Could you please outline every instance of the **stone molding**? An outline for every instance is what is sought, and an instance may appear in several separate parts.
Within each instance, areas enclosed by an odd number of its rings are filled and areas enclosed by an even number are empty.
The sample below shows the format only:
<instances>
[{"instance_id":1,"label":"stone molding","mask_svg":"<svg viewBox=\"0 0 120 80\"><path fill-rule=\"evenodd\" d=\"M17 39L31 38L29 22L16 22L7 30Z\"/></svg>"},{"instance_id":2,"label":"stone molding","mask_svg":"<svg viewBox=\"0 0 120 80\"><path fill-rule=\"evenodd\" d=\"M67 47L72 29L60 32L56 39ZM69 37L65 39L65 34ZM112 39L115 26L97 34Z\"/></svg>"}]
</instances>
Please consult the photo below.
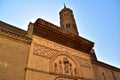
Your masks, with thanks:
<instances>
[{"instance_id":1,"label":"stone molding","mask_svg":"<svg viewBox=\"0 0 120 80\"><path fill-rule=\"evenodd\" d=\"M0 37L7 38L15 41L20 42L27 44L31 44L31 39L25 36L22 36L9 31L2 29L0 29Z\"/></svg>"},{"instance_id":2,"label":"stone molding","mask_svg":"<svg viewBox=\"0 0 120 80\"><path fill-rule=\"evenodd\" d=\"M81 80L92 80L87 78L74 76L68 75L64 75L53 73L43 71L31 68L27 67L26 66L25 70L36 71L34 72L39 72L47 74L54 75L56 76L54 80L59 80L63 79L64 80L64 79L71 80L78 79L79 80L83 79Z\"/></svg>"}]
</instances>

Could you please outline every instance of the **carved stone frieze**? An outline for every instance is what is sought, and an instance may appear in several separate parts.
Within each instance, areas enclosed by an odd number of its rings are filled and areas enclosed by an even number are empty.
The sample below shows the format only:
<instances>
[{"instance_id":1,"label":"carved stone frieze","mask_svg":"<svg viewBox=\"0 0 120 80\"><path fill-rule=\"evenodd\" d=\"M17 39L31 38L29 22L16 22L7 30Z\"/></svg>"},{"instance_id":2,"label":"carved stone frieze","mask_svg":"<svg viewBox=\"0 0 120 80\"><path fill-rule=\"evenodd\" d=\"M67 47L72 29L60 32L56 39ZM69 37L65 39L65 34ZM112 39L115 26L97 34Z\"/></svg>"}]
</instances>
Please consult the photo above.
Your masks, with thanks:
<instances>
[{"instance_id":1,"label":"carved stone frieze","mask_svg":"<svg viewBox=\"0 0 120 80\"><path fill-rule=\"evenodd\" d=\"M51 41L49 41L45 39L35 36L34 35L34 40L33 38L34 42L35 46L36 44L35 48L37 45L38 44L44 46L50 49L53 49L54 52L55 50L58 51L71 54L72 55L73 55L86 59L90 59L89 55L81 52L73 49L71 48L69 48L65 46L55 43ZM38 47L39 47L39 46L38 45Z\"/></svg>"},{"instance_id":2,"label":"carved stone frieze","mask_svg":"<svg viewBox=\"0 0 120 80\"><path fill-rule=\"evenodd\" d=\"M27 37L15 34L15 33L9 31L3 30L5 29L0 29L0 36L3 37L8 38L15 41L20 42L21 42L29 44L31 43L31 39Z\"/></svg>"},{"instance_id":3,"label":"carved stone frieze","mask_svg":"<svg viewBox=\"0 0 120 80\"><path fill-rule=\"evenodd\" d=\"M90 61L87 59L86 59L79 57L74 58L77 60L80 66L84 66L85 67L90 68Z\"/></svg>"},{"instance_id":4,"label":"carved stone frieze","mask_svg":"<svg viewBox=\"0 0 120 80\"><path fill-rule=\"evenodd\" d=\"M58 52L58 51L47 47L39 44L38 43L34 43L33 54L39 56L43 56L49 58L50 58L55 54Z\"/></svg>"}]
</instances>

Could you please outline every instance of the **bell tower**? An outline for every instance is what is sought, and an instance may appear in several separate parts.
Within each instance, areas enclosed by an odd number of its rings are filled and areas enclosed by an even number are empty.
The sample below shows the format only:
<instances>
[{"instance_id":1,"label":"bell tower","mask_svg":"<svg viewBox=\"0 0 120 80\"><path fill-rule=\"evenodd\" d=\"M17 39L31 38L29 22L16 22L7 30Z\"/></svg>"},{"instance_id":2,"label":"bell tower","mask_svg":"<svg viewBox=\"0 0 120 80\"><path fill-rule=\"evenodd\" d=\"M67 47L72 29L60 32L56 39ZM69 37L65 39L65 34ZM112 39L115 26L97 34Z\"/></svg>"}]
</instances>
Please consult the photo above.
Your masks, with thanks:
<instances>
[{"instance_id":1,"label":"bell tower","mask_svg":"<svg viewBox=\"0 0 120 80\"><path fill-rule=\"evenodd\" d=\"M60 24L61 28L74 34L78 35L79 34L77 28L76 23L74 18L73 11L71 9L67 8L66 7L64 3L64 8L59 12L60 18Z\"/></svg>"}]
</instances>

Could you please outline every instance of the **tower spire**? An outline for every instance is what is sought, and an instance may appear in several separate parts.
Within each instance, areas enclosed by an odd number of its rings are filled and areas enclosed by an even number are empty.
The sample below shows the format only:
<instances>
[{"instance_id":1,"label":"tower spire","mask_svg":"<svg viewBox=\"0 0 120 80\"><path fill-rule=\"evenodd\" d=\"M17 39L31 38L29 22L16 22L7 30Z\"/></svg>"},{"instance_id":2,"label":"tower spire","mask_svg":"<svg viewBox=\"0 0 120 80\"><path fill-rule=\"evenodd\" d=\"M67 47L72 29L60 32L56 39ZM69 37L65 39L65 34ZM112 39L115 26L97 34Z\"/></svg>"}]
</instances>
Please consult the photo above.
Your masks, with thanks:
<instances>
[{"instance_id":1,"label":"tower spire","mask_svg":"<svg viewBox=\"0 0 120 80\"><path fill-rule=\"evenodd\" d=\"M61 28L65 30L70 32L71 33L78 35L79 35L77 28L76 22L74 18L74 15L72 10L68 8L67 9L65 4L64 3L64 8L61 10L59 14L60 14L60 24Z\"/></svg>"},{"instance_id":2,"label":"tower spire","mask_svg":"<svg viewBox=\"0 0 120 80\"><path fill-rule=\"evenodd\" d=\"M64 8L66 8L65 2L64 4Z\"/></svg>"}]
</instances>

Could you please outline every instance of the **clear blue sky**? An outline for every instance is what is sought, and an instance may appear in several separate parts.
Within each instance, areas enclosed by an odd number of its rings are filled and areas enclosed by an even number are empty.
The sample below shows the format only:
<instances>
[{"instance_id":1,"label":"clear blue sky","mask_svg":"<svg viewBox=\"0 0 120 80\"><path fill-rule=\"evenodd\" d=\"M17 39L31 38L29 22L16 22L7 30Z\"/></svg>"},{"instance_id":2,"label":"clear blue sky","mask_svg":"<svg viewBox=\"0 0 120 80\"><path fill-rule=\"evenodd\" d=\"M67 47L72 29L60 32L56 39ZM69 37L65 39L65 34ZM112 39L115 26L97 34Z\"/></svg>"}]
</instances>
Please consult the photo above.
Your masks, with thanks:
<instances>
[{"instance_id":1,"label":"clear blue sky","mask_svg":"<svg viewBox=\"0 0 120 80\"><path fill-rule=\"evenodd\" d=\"M27 30L27 26L29 23L30 22L36 22L34 21L38 18L42 18L46 20L59 26L59 11L63 8L63 4L65 3L67 7L71 8L73 10L77 25L79 31L79 35L85 38L94 42L95 43L95 47L94 47L98 60L112 65L120 68L120 0L0 0L0 20L10 24L16 26L25 30Z\"/></svg>"}]
</instances>

